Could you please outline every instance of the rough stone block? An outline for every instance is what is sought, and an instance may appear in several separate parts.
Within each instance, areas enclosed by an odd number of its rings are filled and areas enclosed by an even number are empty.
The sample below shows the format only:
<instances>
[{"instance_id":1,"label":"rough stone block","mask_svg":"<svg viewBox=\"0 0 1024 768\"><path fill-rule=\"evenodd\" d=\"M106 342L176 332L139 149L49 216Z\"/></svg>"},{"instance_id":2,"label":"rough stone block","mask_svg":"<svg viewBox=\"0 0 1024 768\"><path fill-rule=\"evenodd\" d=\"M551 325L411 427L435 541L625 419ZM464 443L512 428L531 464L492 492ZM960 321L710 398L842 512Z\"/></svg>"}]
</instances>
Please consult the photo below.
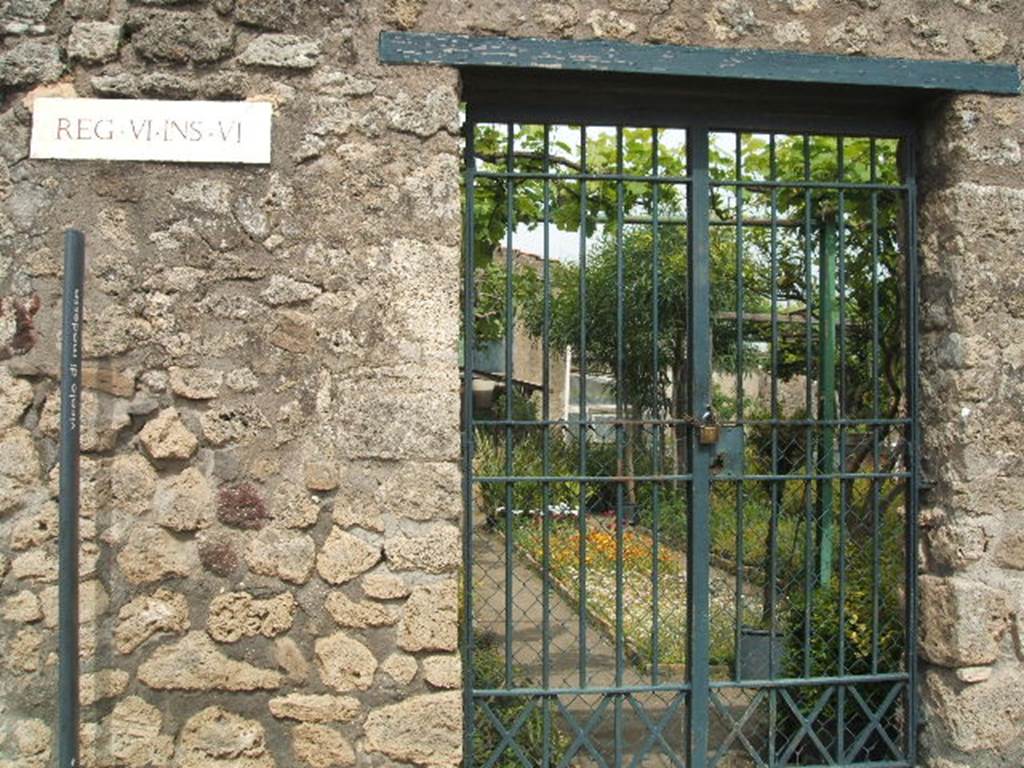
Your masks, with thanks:
<instances>
[{"instance_id":1,"label":"rough stone block","mask_svg":"<svg viewBox=\"0 0 1024 768\"><path fill-rule=\"evenodd\" d=\"M37 719L23 719L12 723L13 741L14 751L22 764L34 768L42 768L50 763L52 736L51 728L44 721ZM13 767L15 763L8 764Z\"/></svg>"},{"instance_id":2,"label":"rough stone block","mask_svg":"<svg viewBox=\"0 0 1024 768\"><path fill-rule=\"evenodd\" d=\"M391 678L393 682L399 686L408 686L414 679L418 671L418 666L415 658L407 654L401 653L393 653L382 664L380 669Z\"/></svg>"},{"instance_id":3,"label":"rough stone block","mask_svg":"<svg viewBox=\"0 0 1024 768\"><path fill-rule=\"evenodd\" d=\"M956 680L955 676L942 670L931 670L924 677L924 697L929 714L927 728L938 730L957 749L968 754L1003 749L1018 742L1024 733L1024 698L1020 694L1024 681L1024 672L1018 664L998 667L987 681L965 685Z\"/></svg>"},{"instance_id":4,"label":"rough stone block","mask_svg":"<svg viewBox=\"0 0 1024 768\"><path fill-rule=\"evenodd\" d=\"M11 560L10 575L17 580L24 580L48 583L56 581L58 569L56 555L45 549L33 549L15 557Z\"/></svg>"},{"instance_id":5,"label":"rough stone block","mask_svg":"<svg viewBox=\"0 0 1024 768\"><path fill-rule=\"evenodd\" d=\"M247 403L229 406L226 405L206 411L200 417L200 425L206 442L213 446L218 447L233 443L241 443L250 441L271 425L257 405Z\"/></svg>"},{"instance_id":6,"label":"rough stone block","mask_svg":"<svg viewBox=\"0 0 1024 768\"><path fill-rule=\"evenodd\" d=\"M358 700L349 696L339 696L324 694L302 694L294 693L286 696L269 699L269 708L274 717L314 723L335 722L349 722L355 719L362 710L362 706Z\"/></svg>"},{"instance_id":7,"label":"rough stone block","mask_svg":"<svg viewBox=\"0 0 1024 768\"><path fill-rule=\"evenodd\" d=\"M143 768L169 765L174 749L172 737L161 732L163 720L160 710L140 697L132 695L116 703L109 715L98 724L84 724L82 730L82 745L83 765L91 764L100 768Z\"/></svg>"},{"instance_id":8,"label":"rough stone block","mask_svg":"<svg viewBox=\"0 0 1024 768\"><path fill-rule=\"evenodd\" d=\"M57 0L8 0L0 9L0 22L3 26L3 31L13 34L32 33L34 34L44 30L47 18Z\"/></svg>"},{"instance_id":9,"label":"rough stone block","mask_svg":"<svg viewBox=\"0 0 1024 768\"><path fill-rule=\"evenodd\" d=\"M225 525L242 529L261 529L270 521L271 516L257 488L248 483L224 486L217 493L217 518Z\"/></svg>"},{"instance_id":10,"label":"rough stone block","mask_svg":"<svg viewBox=\"0 0 1024 768\"><path fill-rule=\"evenodd\" d=\"M7 621L15 623L30 623L40 620L43 616L39 600L36 594L29 590L23 590L4 599L0 615Z\"/></svg>"},{"instance_id":11,"label":"rough stone block","mask_svg":"<svg viewBox=\"0 0 1024 768\"><path fill-rule=\"evenodd\" d=\"M376 659L366 646L343 632L316 639L315 650L318 669L324 683L340 692L355 690L366 690L371 687L378 664Z\"/></svg>"},{"instance_id":12,"label":"rough stone block","mask_svg":"<svg viewBox=\"0 0 1024 768\"><path fill-rule=\"evenodd\" d=\"M96 498L93 513L107 505L111 508L130 516L140 516L149 511L157 486L157 474L150 462L139 453L118 454L108 464L98 462L93 465L93 488ZM109 482L109 487L104 490L105 481ZM110 494L104 499L106 492Z\"/></svg>"},{"instance_id":13,"label":"rough stone block","mask_svg":"<svg viewBox=\"0 0 1024 768\"><path fill-rule=\"evenodd\" d=\"M303 469L304 480L307 488L314 491L329 492L338 487L339 482L337 468L333 462L321 461L307 462Z\"/></svg>"},{"instance_id":14,"label":"rough stone block","mask_svg":"<svg viewBox=\"0 0 1024 768\"><path fill-rule=\"evenodd\" d=\"M441 131L447 131L454 134L458 132L458 98L454 89L446 86L440 86L423 95L413 95L404 91L399 92L385 108L385 117L390 127L397 131L423 137L429 137Z\"/></svg>"},{"instance_id":15,"label":"rough stone block","mask_svg":"<svg viewBox=\"0 0 1024 768\"><path fill-rule=\"evenodd\" d=\"M332 768L336 766L350 766L356 763L355 754L350 743L339 733L328 726L309 723L302 723L295 726L292 732L292 748L295 756L305 764L317 768Z\"/></svg>"},{"instance_id":16,"label":"rough stone block","mask_svg":"<svg viewBox=\"0 0 1024 768\"><path fill-rule=\"evenodd\" d=\"M89 366L83 366L82 373L82 383L84 388L96 390L114 396L127 398L132 396L135 390L135 377L131 371L124 371L107 368L101 368Z\"/></svg>"},{"instance_id":17,"label":"rough stone block","mask_svg":"<svg viewBox=\"0 0 1024 768\"><path fill-rule=\"evenodd\" d=\"M297 607L294 597L291 593L282 593L271 598L261 599L245 592L232 592L217 596L211 601L207 626L207 630L211 637L219 642L232 643L246 637L262 636L270 638L285 632L292 627Z\"/></svg>"},{"instance_id":18,"label":"rough stone block","mask_svg":"<svg viewBox=\"0 0 1024 768\"><path fill-rule=\"evenodd\" d=\"M366 735L365 748L370 752L379 753L400 762L411 763L428 768L454 768L462 763L462 717L461 694L453 692L412 696L397 704L377 708L369 714L364 726Z\"/></svg>"},{"instance_id":19,"label":"rough stone block","mask_svg":"<svg viewBox=\"0 0 1024 768\"><path fill-rule=\"evenodd\" d=\"M194 454L198 446L198 440L194 434L187 429L181 420L176 409L169 408L162 411L147 423L139 434L140 441L150 455L157 459L188 459Z\"/></svg>"},{"instance_id":20,"label":"rough stone block","mask_svg":"<svg viewBox=\"0 0 1024 768\"><path fill-rule=\"evenodd\" d=\"M322 293L320 288L310 283L296 280L286 275L271 275L268 287L260 294L266 302L272 306L305 303L311 301Z\"/></svg>"},{"instance_id":21,"label":"rough stone block","mask_svg":"<svg viewBox=\"0 0 1024 768\"><path fill-rule=\"evenodd\" d=\"M384 6L384 16L385 20L401 29L412 29L416 24L426 5L426 0L387 0Z\"/></svg>"},{"instance_id":22,"label":"rough stone block","mask_svg":"<svg viewBox=\"0 0 1024 768\"><path fill-rule=\"evenodd\" d=\"M927 531L926 536L928 551L934 567L955 570L962 570L972 563L976 562L982 558L989 547L990 537L984 526L975 521L948 521L943 524Z\"/></svg>"},{"instance_id":23,"label":"rough stone block","mask_svg":"<svg viewBox=\"0 0 1024 768\"><path fill-rule=\"evenodd\" d=\"M33 401L33 388L29 382L12 376L6 367L0 367L0 430L17 424Z\"/></svg>"},{"instance_id":24,"label":"rough stone block","mask_svg":"<svg viewBox=\"0 0 1024 768\"><path fill-rule=\"evenodd\" d=\"M335 526L326 540L317 557L317 570L321 577L330 584L339 585L351 580L374 566L382 557L380 546L375 546Z\"/></svg>"},{"instance_id":25,"label":"rough stone block","mask_svg":"<svg viewBox=\"0 0 1024 768\"><path fill-rule=\"evenodd\" d=\"M152 594L136 597L120 609L114 634L115 646L120 653L129 654L156 633L182 633L190 627L188 604L184 595L162 588Z\"/></svg>"},{"instance_id":26,"label":"rough stone block","mask_svg":"<svg viewBox=\"0 0 1024 768\"><path fill-rule=\"evenodd\" d=\"M408 586L400 576L382 571L375 571L364 576L361 583L364 593L369 597L379 600L393 600L407 597L410 591Z\"/></svg>"},{"instance_id":27,"label":"rough stone block","mask_svg":"<svg viewBox=\"0 0 1024 768\"><path fill-rule=\"evenodd\" d=\"M1018 530L1009 530L1000 537L995 545L994 554L996 561L1002 566L1016 570L1024 570L1024 531Z\"/></svg>"},{"instance_id":28,"label":"rough stone block","mask_svg":"<svg viewBox=\"0 0 1024 768\"><path fill-rule=\"evenodd\" d=\"M230 576L240 564L240 559L231 538L225 535L212 535L197 538L199 559L205 569L211 573L220 576Z\"/></svg>"},{"instance_id":29,"label":"rough stone block","mask_svg":"<svg viewBox=\"0 0 1024 768\"><path fill-rule=\"evenodd\" d=\"M9 546L15 552L27 550L45 543L56 538L58 531L58 509L56 503L48 502L41 507L38 511L23 515L13 520L10 526Z\"/></svg>"},{"instance_id":30,"label":"rough stone block","mask_svg":"<svg viewBox=\"0 0 1024 768\"><path fill-rule=\"evenodd\" d=\"M272 499L270 514L277 525L290 528L307 528L316 524L319 518L320 505L317 499L304 489L288 481L281 483L275 490Z\"/></svg>"},{"instance_id":31,"label":"rough stone block","mask_svg":"<svg viewBox=\"0 0 1024 768\"><path fill-rule=\"evenodd\" d=\"M205 368L190 368L171 367L169 371L169 380L172 391L178 396L193 400L209 400L217 397L220 391L223 375L221 371Z\"/></svg>"},{"instance_id":32,"label":"rough stone block","mask_svg":"<svg viewBox=\"0 0 1024 768\"><path fill-rule=\"evenodd\" d=\"M261 35L251 42L239 58L240 63L251 66L292 69L310 69L316 66L321 56L321 44L317 39L295 35L269 33Z\"/></svg>"},{"instance_id":33,"label":"rough stone block","mask_svg":"<svg viewBox=\"0 0 1024 768\"><path fill-rule=\"evenodd\" d=\"M339 458L358 460L376 459L432 462L454 460L458 458L458 383L453 377L420 375L413 379L390 375L385 371L368 371L364 377L339 380L334 395L336 401L345 403L345 408L339 415L339 435L337 447Z\"/></svg>"},{"instance_id":34,"label":"rough stone block","mask_svg":"<svg viewBox=\"0 0 1024 768\"><path fill-rule=\"evenodd\" d=\"M241 367L228 372L225 377L225 384L231 389L237 392L253 392L257 390L259 386L259 380L253 371L247 367Z\"/></svg>"},{"instance_id":35,"label":"rough stone block","mask_svg":"<svg viewBox=\"0 0 1024 768\"><path fill-rule=\"evenodd\" d=\"M209 63L217 61L230 55L234 46L234 32L231 25L222 21L212 12L156 11L132 14L128 25L133 31L131 41L135 50L142 58L159 61Z\"/></svg>"},{"instance_id":36,"label":"rough stone block","mask_svg":"<svg viewBox=\"0 0 1024 768\"><path fill-rule=\"evenodd\" d=\"M965 29L964 34L965 39L972 52L981 58L989 60L997 57L1005 50L1009 40L1003 29L993 26L971 25Z\"/></svg>"},{"instance_id":37,"label":"rough stone block","mask_svg":"<svg viewBox=\"0 0 1024 768\"><path fill-rule=\"evenodd\" d=\"M131 583L140 584L155 582L173 576L190 576L196 571L198 560L195 541L180 541L163 529L145 524L137 524L126 534L125 541L116 559L122 573Z\"/></svg>"},{"instance_id":38,"label":"rough stone block","mask_svg":"<svg viewBox=\"0 0 1024 768\"><path fill-rule=\"evenodd\" d=\"M373 468L374 475L382 474L379 484L374 490L370 501L383 512L415 520L427 520L437 518L456 519L462 510L461 501L458 491L461 479L459 467L455 462L438 462L434 463L404 462L401 469L393 468Z\"/></svg>"},{"instance_id":39,"label":"rough stone block","mask_svg":"<svg viewBox=\"0 0 1024 768\"><path fill-rule=\"evenodd\" d=\"M210 706L189 718L182 729L175 755L175 768L275 768L276 762L267 750L264 727L257 721L248 719L217 706Z\"/></svg>"},{"instance_id":40,"label":"rough stone block","mask_svg":"<svg viewBox=\"0 0 1024 768\"><path fill-rule=\"evenodd\" d=\"M40 654L44 637L43 633L31 626L26 626L16 631L8 640L2 664L15 673L27 673L36 672L40 667Z\"/></svg>"},{"instance_id":41,"label":"rough stone block","mask_svg":"<svg viewBox=\"0 0 1024 768\"><path fill-rule=\"evenodd\" d=\"M189 467L179 474L159 481L153 500L153 507L157 522L164 527L180 532L200 530L209 526L213 522L215 509L214 493L207 478L196 467Z\"/></svg>"},{"instance_id":42,"label":"rough stone block","mask_svg":"<svg viewBox=\"0 0 1024 768\"><path fill-rule=\"evenodd\" d=\"M94 64L107 62L115 60L118 56L122 38L122 25L113 23L96 21L79 21L73 25L67 46L68 55L71 59L75 59Z\"/></svg>"},{"instance_id":43,"label":"rough stone block","mask_svg":"<svg viewBox=\"0 0 1024 768\"><path fill-rule=\"evenodd\" d=\"M459 529L450 524L438 524L433 526L426 535L415 537L397 537L386 540L384 549L388 565L395 570L404 571L412 570L435 574L454 572L462 563L461 536Z\"/></svg>"},{"instance_id":44,"label":"rough stone block","mask_svg":"<svg viewBox=\"0 0 1024 768\"><path fill-rule=\"evenodd\" d=\"M73 18L85 18L97 20L105 19L109 13L110 0L65 0L64 5L69 15Z\"/></svg>"},{"instance_id":45,"label":"rough stone block","mask_svg":"<svg viewBox=\"0 0 1024 768\"><path fill-rule=\"evenodd\" d=\"M453 580L439 583L423 585L414 588L404 607L398 630L397 643L400 648L408 652L427 651L454 651L457 647L458 624L457 611L457 590Z\"/></svg>"},{"instance_id":46,"label":"rough stone block","mask_svg":"<svg viewBox=\"0 0 1024 768\"><path fill-rule=\"evenodd\" d=\"M192 631L180 640L158 647L138 668L138 679L150 688L165 690L206 691L214 690L231 691L273 690L281 685L281 675L276 671L262 668L233 659L224 654L204 632Z\"/></svg>"},{"instance_id":47,"label":"rough stone block","mask_svg":"<svg viewBox=\"0 0 1024 768\"><path fill-rule=\"evenodd\" d=\"M990 678L993 672L993 667L987 666L977 666L975 667L964 667L956 670L956 676L962 682L970 684L982 682Z\"/></svg>"},{"instance_id":48,"label":"rough stone block","mask_svg":"<svg viewBox=\"0 0 1024 768\"><path fill-rule=\"evenodd\" d=\"M261 531L251 542L246 555L246 562L250 570L254 573L267 576L275 576L291 583L300 584L306 583L312 575L316 554L315 543L310 535L276 528L268 528Z\"/></svg>"},{"instance_id":49,"label":"rough stone block","mask_svg":"<svg viewBox=\"0 0 1024 768\"><path fill-rule=\"evenodd\" d=\"M324 603L325 608L339 626L350 628L361 628L387 626L395 624L398 618L397 612L379 604L368 602L359 602L352 600L339 590L329 593Z\"/></svg>"},{"instance_id":50,"label":"rough stone block","mask_svg":"<svg viewBox=\"0 0 1024 768\"><path fill-rule=\"evenodd\" d=\"M313 318L306 313L290 310L285 310L278 313L274 324L269 332L268 339L273 345L287 351L299 354L309 352L312 348L316 340L316 330Z\"/></svg>"},{"instance_id":51,"label":"rough stone block","mask_svg":"<svg viewBox=\"0 0 1024 768\"><path fill-rule=\"evenodd\" d=\"M1009 627L1010 608L1008 595L1002 591L965 578L922 576L919 581L921 637L921 655L934 664L950 667L979 666L993 663L999 657L999 643Z\"/></svg>"},{"instance_id":52,"label":"rough stone block","mask_svg":"<svg viewBox=\"0 0 1024 768\"><path fill-rule=\"evenodd\" d=\"M41 473L38 455L31 433L21 427L8 429L0 434L0 475L22 483L30 483L38 479Z\"/></svg>"},{"instance_id":53,"label":"rough stone block","mask_svg":"<svg viewBox=\"0 0 1024 768\"><path fill-rule=\"evenodd\" d=\"M126 671L118 669L103 669L96 672L83 673L80 678L80 702L83 707L90 706L96 702L105 699L119 697L128 689L129 675Z\"/></svg>"},{"instance_id":54,"label":"rough stone block","mask_svg":"<svg viewBox=\"0 0 1024 768\"><path fill-rule=\"evenodd\" d=\"M16 510L21 508L24 504L28 495L28 489L20 483L10 478L0 475L0 516L6 515Z\"/></svg>"},{"instance_id":55,"label":"rough stone block","mask_svg":"<svg viewBox=\"0 0 1024 768\"><path fill-rule=\"evenodd\" d=\"M423 677L428 684L436 688L451 689L461 688L462 682L462 670L460 657L456 655L439 655L425 658L422 662Z\"/></svg>"},{"instance_id":56,"label":"rough stone block","mask_svg":"<svg viewBox=\"0 0 1024 768\"><path fill-rule=\"evenodd\" d=\"M58 79L63 72L64 67L60 59L60 51L55 43L32 40L27 40L18 43L0 55L0 85L9 86L21 86L52 82Z\"/></svg>"},{"instance_id":57,"label":"rough stone block","mask_svg":"<svg viewBox=\"0 0 1024 768\"><path fill-rule=\"evenodd\" d=\"M296 0L236 0L234 13L237 20L244 24L260 28L277 31L285 28L294 20L296 9Z\"/></svg>"}]
</instances>

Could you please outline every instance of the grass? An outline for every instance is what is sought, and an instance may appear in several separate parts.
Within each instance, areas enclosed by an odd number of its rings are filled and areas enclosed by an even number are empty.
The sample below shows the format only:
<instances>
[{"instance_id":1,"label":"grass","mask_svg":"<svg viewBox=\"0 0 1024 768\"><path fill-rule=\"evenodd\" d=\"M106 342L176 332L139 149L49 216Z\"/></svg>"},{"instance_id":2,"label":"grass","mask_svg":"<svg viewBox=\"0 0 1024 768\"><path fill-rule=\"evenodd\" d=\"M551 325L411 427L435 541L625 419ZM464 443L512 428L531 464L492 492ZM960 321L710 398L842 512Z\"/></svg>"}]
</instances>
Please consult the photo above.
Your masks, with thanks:
<instances>
[{"instance_id":1,"label":"grass","mask_svg":"<svg viewBox=\"0 0 1024 768\"><path fill-rule=\"evenodd\" d=\"M516 746L523 751L533 764L541 764L545 754L549 755L551 764L558 764L570 744L568 738L559 728L551 727L546 735L543 710L538 706L524 716L524 711L531 703L527 697L497 697L484 703L506 730L522 716L524 720L514 739ZM489 634L478 634L475 639L473 655L474 684L477 689L496 689L505 687L505 665L503 653ZM502 741L501 733L479 703L476 709L472 748L475 765L482 765L490 759ZM513 747L506 747L493 764L497 768L521 768L522 762ZM520 670L513 668L514 677L522 678ZM512 684L517 685L522 681L513 679Z\"/></svg>"}]
</instances>

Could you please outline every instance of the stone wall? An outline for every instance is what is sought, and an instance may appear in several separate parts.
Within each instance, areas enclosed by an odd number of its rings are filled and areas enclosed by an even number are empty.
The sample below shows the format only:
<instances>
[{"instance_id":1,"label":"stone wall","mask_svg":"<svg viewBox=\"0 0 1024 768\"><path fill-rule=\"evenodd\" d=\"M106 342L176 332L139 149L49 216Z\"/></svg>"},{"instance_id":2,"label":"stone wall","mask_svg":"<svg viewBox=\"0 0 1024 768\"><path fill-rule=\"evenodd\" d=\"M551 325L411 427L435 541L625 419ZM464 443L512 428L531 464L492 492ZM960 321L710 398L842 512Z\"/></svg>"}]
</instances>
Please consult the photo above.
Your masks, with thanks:
<instances>
[{"instance_id":1,"label":"stone wall","mask_svg":"<svg viewBox=\"0 0 1024 768\"><path fill-rule=\"evenodd\" d=\"M85 766L456 765L460 749L460 675L456 650L459 491L458 464L458 76L442 68L382 67L376 60L376 34L386 28L818 50L834 53L1021 61L1024 19L1010 0L612 0L608 3L426 0L138 0L4 0L0 5L0 510L0 765L30 768L54 763L57 357L59 346L60 231L70 225L86 230L89 250L84 415L82 601ZM927 468L935 487L926 494L922 601L926 751L932 768L1017 766L1024 762L1023 627L1024 545L1019 529L1024 359L1020 271L1024 202L1020 171L1024 109L1017 100L964 97L935 106L923 154L922 245L924 264L923 411ZM43 162L27 160L30 101L37 94L125 97L265 99L275 104L273 164L265 168Z\"/></svg>"},{"instance_id":2,"label":"stone wall","mask_svg":"<svg viewBox=\"0 0 1024 768\"><path fill-rule=\"evenodd\" d=\"M1020 173L1020 146L1024 117L1020 101L965 97L939 108L930 118L922 161L921 259L922 263L922 414L925 475L932 487L924 494L921 514L924 569L920 582L922 693L926 721L922 745L936 768L992 768L1024 764L1024 577L1024 497L1022 493L1024 429L1024 307L1020 261L1024 245L1024 190Z\"/></svg>"}]
</instances>

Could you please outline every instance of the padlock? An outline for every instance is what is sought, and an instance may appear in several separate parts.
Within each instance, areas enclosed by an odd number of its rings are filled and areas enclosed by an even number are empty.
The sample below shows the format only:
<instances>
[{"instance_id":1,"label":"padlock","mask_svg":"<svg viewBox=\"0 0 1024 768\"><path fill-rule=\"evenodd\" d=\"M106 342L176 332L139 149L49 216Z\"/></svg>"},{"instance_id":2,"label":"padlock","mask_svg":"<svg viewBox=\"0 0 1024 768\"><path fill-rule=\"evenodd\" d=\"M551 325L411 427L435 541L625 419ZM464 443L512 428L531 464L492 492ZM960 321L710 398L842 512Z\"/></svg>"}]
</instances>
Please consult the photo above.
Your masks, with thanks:
<instances>
[{"instance_id":1,"label":"padlock","mask_svg":"<svg viewBox=\"0 0 1024 768\"><path fill-rule=\"evenodd\" d=\"M702 418L698 434L698 442L702 445L714 445L718 442L720 435L720 428L713 410L709 408Z\"/></svg>"}]
</instances>

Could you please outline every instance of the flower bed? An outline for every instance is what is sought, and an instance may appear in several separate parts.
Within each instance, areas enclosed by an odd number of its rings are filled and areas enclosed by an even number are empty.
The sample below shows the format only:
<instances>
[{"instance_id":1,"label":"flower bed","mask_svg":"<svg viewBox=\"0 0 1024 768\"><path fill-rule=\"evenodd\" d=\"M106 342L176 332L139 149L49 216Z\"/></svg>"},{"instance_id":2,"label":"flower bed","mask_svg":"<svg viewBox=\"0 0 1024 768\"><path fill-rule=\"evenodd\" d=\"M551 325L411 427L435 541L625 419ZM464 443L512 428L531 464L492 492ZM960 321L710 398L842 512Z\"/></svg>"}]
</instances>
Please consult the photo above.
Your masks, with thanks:
<instances>
[{"instance_id":1,"label":"flower bed","mask_svg":"<svg viewBox=\"0 0 1024 768\"><path fill-rule=\"evenodd\" d=\"M656 541L649 531L638 527L627 527L621 534L621 554L622 634L627 654L634 665L643 670L649 669L655 658L662 667L685 664L687 639L686 570L685 557L680 551ZM614 643L616 633L616 597L619 592L617 570L619 543L613 520L588 516L583 544L586 584L585 601L589 619ZM580 605L581 557L581 530L576 519L551 520L549 543L550 576L553 586L576 606ZM715 569L712 573L712 658L715 663L728 663L732 655L735 616L732 577ZM513 527L516 546L538 571L543 571L544 539L541 519L522 516ZM752 596L744 607L754 618L761 610ZM655 580L655 555L658 566Z\"/></svg>"}]
</instances>

